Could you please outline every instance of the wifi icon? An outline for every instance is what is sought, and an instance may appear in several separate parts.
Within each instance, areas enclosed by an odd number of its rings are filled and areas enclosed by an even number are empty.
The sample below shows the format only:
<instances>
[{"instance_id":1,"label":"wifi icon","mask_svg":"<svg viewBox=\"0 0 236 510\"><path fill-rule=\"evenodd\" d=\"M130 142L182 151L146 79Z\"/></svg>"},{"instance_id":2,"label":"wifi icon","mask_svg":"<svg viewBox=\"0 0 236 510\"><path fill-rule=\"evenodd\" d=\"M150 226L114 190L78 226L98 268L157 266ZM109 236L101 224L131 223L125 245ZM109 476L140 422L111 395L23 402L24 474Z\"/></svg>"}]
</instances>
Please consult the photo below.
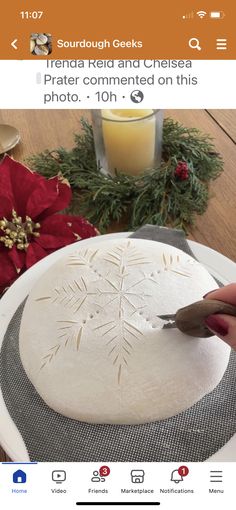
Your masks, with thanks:
<instances>
[{"instance_id":1,"label":"wifi icon","mask_svg":"<svg viewBox=\"0 0 236 510\"><path fill-rule=\"evenodd\" d=\"M200 18L204 18L205 17L207 13L204 11L198 11L197 14Z\"/></svg>"}]
</instances>

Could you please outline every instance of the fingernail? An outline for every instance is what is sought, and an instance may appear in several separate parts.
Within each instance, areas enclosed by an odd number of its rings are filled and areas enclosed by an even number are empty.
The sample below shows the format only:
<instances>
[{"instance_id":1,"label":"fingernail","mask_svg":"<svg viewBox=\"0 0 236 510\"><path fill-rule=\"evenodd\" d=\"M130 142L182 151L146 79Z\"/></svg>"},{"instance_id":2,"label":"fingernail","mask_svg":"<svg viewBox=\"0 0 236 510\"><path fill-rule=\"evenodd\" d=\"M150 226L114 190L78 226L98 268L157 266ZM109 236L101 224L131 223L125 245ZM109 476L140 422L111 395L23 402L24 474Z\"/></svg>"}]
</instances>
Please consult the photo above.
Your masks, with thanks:
<instances>
[{"instance_id":1,"label":"fingernail","mask_svg":"<svg viewBox=\"0 0 236 510\"><path fill-rule=\"evenodd\" d=\"M217 288L215 289L211 291L210 291L203 296L203 300L205 298L210 294L216 291L217 290L219 290L219 288Z\"/></svg>"},{"instance_id":2,"label":"fingernail","mask_svg":"<svg viewBox=\"0 0 236 510\"><path fill-rule=\"evenodd\" d=\"M228 332L229 327L225 320L215 314L216 315L211 315L206 318L205 321L207 327L217 334L224 337L225 336L229 333Z\"/></svg>"}]
</instances>

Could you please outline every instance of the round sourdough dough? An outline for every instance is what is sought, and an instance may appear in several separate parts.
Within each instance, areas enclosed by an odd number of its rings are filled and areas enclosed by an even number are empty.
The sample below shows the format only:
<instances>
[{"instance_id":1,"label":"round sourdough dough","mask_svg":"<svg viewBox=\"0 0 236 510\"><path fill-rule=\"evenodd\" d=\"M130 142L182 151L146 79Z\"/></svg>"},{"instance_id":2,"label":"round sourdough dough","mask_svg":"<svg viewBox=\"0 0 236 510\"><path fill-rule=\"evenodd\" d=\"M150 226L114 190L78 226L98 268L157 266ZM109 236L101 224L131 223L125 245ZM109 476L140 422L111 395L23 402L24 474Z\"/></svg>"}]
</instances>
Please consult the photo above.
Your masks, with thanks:
<instances>
[{"instance_id":1,"label":"round sourdough dough","mask_svg":"<svg viewBox=\"0 0 236 510\"><path fill-rule=\"evenodd\" d=\"M91 423L137 424L164 419L187 409L216 387L225 372L231 351L227 345L215 337L200 339L187 336L176 329L162 329L164 323L157 315L175 313L178 309L202 298L204 294L216 287L215 281L200 264L184 252L165 244L146 240L123 239L103 241L87 248L81 243L74 253L63 257L44 274L30 293L24 309L20 332L20 355L25 371L39 394L52 409L68 417Z\"/></svg>"}]
</instances>

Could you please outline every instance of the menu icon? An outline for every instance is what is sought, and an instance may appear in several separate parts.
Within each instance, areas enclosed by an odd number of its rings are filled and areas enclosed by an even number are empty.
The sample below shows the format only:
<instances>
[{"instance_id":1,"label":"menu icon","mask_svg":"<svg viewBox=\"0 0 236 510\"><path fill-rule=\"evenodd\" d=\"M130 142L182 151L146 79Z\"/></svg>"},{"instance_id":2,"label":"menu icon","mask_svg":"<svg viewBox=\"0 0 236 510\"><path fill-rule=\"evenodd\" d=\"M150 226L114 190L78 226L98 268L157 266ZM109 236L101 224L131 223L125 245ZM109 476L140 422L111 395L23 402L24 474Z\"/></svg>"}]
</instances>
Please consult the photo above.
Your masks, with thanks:
<instances>
[{"instance_id":1,"label":"menu icon","mask_svg":"<svg viewBox=\"0 0 236 510\"><path fill-rule=\"evenodd\" d=\"M227 50L227 39L219 38L217 39L216 40L216 49L219 50Z\"/></svg>"},{"instance_id":2,"label":"menu icon","mask_svg":"<svg viewBox=\"0 0 236 510\"><path fill-rule=\"evenodd\" d=\"M219 470L211 470L210 473L210 480L211 484L212 482L219 483L223 482L223 471Z\"/></svg>"}]
</instances>

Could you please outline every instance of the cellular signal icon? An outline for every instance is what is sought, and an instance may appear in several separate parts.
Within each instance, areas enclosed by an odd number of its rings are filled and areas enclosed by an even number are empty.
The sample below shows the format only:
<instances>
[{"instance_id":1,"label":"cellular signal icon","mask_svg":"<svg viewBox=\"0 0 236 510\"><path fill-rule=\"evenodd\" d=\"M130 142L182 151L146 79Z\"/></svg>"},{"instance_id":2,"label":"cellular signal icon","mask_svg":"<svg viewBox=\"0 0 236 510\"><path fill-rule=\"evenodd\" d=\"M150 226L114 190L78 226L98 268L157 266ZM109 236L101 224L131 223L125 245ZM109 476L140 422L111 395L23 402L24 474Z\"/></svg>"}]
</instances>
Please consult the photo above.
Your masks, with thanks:
<instances>
[{"instance_id":1,"label":"cellular signal icon","mask_svg":"<svg viewBox=\"0 0 236 510\"><path fill-rule=\"evenodd\" d=\"M205 17L207 14L205 11L198 11L197 14L201 19Z\"/></svg>"},{"instance_id":2,"label":"cellular signal icon","mask_svg":"<svg viewBox=\"0 0 236 510\"><path fill-rule=\"evenodd\" d=\"M192 11L192 12L182 16L182 19L193 19L194 15L194 11Z\"/></svg>"}]
</instances>

